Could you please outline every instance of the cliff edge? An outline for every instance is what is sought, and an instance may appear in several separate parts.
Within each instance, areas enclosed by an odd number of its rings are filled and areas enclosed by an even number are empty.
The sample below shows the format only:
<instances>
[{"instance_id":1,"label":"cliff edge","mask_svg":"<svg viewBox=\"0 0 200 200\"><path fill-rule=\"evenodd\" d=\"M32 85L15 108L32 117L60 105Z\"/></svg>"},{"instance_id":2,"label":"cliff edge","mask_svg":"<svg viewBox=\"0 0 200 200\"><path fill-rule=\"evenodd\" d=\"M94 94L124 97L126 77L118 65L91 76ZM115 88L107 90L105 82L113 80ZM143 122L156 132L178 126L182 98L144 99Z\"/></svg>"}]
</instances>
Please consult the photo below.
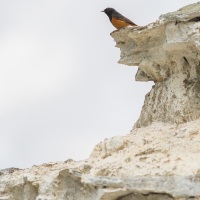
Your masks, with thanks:
<instances>
[{"instance_id":1,"label":"cliff edge","mask_svg":"<svg viewBox=\"0 0 200 200\"><path fill-rule=\"evenodd\" d=\"M121 51L120 63L132 66L138 66L136 81L154 81L155 84L147 95L139 118L131 132L125 136L118 136L105 140L97 145L87 160L76 162L72 160L67 160L63 162L49 163L23 170L15 168L0 170L0 200L123 200L200 200L200 92L200 2L185 7L177 11L160 16L159 20L144 27L129 27L115 31L110 35L116 40L116 45Z\"/></svg>"},{"instance_id":2,"label":"cliff edge","mask_svg":"<svg viewBox=\"0 0 200 200\"><path fill-rule=\"evenodd\" d=\"M199 27L200 17L199 13L200 3L196 3L185 7L175 12L160 16L159 20L145 27L141 27L137 29L130 28L114 32L112 35L121 51L121 58L119 62L120 63L132 66L139 66L136 76L136 81L154 81L155 84L150 92L146 96L143 108L139 119L135 125L137 127L147 126L153 122L175 123L180 124L200 118L200 44L200 40Z\"/></svg>"}]
</instances>

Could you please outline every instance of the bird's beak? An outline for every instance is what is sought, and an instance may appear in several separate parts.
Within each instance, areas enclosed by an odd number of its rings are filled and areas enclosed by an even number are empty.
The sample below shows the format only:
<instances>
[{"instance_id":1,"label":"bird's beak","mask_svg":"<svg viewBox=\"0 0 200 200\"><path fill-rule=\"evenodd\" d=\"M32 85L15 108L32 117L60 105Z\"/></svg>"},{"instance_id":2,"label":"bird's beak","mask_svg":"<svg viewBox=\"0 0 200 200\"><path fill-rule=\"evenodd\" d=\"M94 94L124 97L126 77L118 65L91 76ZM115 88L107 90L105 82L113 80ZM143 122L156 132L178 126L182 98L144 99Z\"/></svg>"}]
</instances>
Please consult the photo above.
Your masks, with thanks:
<instances>
[{"instance_id":1,"label":"bird's beak","mask_svg":"<svg viewBox=\"0 0 200 200\"><path fill-rule=\"evenodd\" d=\"M100 12L104 12L106 11L102 11Z\"/></svg>"}]
</instances>

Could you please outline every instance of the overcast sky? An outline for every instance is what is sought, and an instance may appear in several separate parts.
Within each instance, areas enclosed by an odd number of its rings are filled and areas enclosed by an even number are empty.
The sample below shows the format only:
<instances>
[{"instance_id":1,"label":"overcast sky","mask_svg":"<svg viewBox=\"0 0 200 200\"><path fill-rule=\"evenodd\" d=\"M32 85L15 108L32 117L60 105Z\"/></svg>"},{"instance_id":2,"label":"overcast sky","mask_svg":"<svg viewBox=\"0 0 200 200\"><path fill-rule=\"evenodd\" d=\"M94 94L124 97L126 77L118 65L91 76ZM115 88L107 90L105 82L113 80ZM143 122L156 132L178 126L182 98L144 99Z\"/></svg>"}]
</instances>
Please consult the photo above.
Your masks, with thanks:
<instances>
[{"instance_id":1,"label":"overcast sky","mask_svg":"<svg viewBox=\"0 0 200 200\"><path fill-rule=\"evenodd\" d=\"M150 89L153 83L137 82L134 79L137 67L129 67L117 63L120 57L119 49L115 48L115 43L109 35L114 29L105 14L100 12L107 7L112 7L139 25L145 25L154 21L162 14L176 10L188 4L198 2L193 0L97 0L0 0L0 7L0 137L0 169L11 167L17 167L21 168L30 167L35 164L41 164L47 162L63 161L68 159L81 160L87 158L96 144L112 136L128 134L139 116L145 95Z\"/></svg>"}]
</instances>

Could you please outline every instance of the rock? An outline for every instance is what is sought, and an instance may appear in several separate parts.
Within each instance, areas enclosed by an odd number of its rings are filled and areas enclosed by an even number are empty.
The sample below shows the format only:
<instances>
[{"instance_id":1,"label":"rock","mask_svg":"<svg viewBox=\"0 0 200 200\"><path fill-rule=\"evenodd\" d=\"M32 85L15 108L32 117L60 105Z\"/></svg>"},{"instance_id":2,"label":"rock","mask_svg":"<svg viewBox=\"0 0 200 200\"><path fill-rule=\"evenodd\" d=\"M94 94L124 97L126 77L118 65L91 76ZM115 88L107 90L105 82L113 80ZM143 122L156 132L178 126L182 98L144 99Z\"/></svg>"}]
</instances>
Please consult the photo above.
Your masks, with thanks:
<instances>
[{"instance_id":1,"label":"rock","mask_svg":"<svg viewBox=\"0 0 200 200\"><path fill-rule=\"evenodd\" d=\"M18 170L22 170L18 168L16 168L12 167L14 168L9 168L0 170L0 175L13 173L14 172Z\"/></svg>"},{"instance_id":2,"label":"rock","mask_svg":"<svg viewBox=\"0 0 200 200\"><path fill-rule=\"evenodd\" d=\"M48 163L28 169L20 170L16 168L5 169L0 171L0 200L118 200L200 200L200 100L200 54L199 50L200 42L200 2L185 7L175 12L162 15L156 22L144 27L133 28L129 27L111 33L121 51L121 58L119 62L130 66L139 65L136 81L154 81L155 84L146 96L144 105L141 114L132 131L127 136L118 136L107 139L97 145L87 160L77 162L71 159L62 162Z\"/></svg>"},{"instance_id":3,"label":"rock","mask_svg":"<svg viewBox=\"0 0 200 200\"><path fill-rule=\"evenodd\" d=\"M185 7L175 12L166 14L161 16L160 20L145 27L135 28L128 28L113 32L112 35L121 51L121 58L119 62L120 63L132 66L139 66L136 76L136 81L154 81L155 84L145 98L145 102L139 119L135 125L137 127L147 126L154 122L175 123L180 124L200 118L200 44L200 11L200 3L196 3Z\"/></svg>"}]
</instances>

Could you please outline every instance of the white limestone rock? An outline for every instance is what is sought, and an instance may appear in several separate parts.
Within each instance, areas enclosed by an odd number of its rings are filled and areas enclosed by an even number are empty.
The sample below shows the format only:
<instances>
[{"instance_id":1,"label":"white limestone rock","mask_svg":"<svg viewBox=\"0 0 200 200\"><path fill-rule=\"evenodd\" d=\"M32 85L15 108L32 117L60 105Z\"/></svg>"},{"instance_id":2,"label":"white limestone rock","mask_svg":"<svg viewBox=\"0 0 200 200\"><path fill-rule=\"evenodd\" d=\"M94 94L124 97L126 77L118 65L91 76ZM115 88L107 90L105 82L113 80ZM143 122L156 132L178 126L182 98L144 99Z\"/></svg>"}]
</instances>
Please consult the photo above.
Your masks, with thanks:
<instances>
[{"instance_id":1,"label":"white limestone rock","mask_svg":"<svg viewBox=\"0 0 200 200\"><path fill-rule=\"evenodd\" d=\"M162 15L159 20L145 27L133 28L129 27L113 32L112 35L121 51L121 58L119 62L131 66L135 65L139 66L136 76L136 81L154 81L155 83L150 93L146 95L145 101L140 117L132 131L127 136L117 136L103 141L96 146L87 160L76 162L71 159L64 162L49 163L23 170L15 168L0 170L0 200L200 200L200 100L200 47L200 2L185 7L175 12Z\"/></svg>"},{"instance_id":2,"label":"white limestone rock","mask_svg":"<svg viewBox=\"0 0 200 200\"><path fill-rule=\"evenodd\" d=\"M135 125L137 127L147 126L153 122L176 123L183 123L197 119L200 117L200 31L200 3L196 3L185 7L175 12L162 15L158 21L145 27L120 29L120 31L116 31L111 34L121 51L121 58L119 62L120 63L132 66L140 66L136 75L136 81L154 81L155 83L150 92L146 95L144 105L139 119Z\"/></svg>"}]
</instances>

